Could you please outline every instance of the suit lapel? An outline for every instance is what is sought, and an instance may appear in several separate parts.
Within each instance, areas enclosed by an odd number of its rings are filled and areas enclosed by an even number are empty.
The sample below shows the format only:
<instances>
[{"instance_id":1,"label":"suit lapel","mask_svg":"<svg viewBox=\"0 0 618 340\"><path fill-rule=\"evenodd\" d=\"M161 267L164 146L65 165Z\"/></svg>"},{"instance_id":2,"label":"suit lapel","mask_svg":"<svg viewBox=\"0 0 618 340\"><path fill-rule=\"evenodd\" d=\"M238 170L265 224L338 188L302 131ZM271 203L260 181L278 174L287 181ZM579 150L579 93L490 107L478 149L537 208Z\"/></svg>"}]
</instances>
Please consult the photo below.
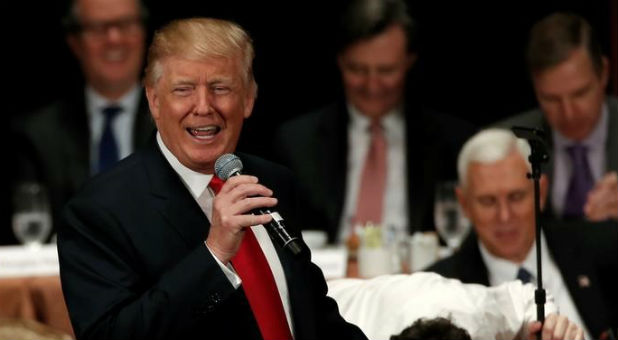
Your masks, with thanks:
<instances>
[{"instance_id":1,"label":"suit lapel","mask_svg":"<svg viewBox=\"0 0 618 340\"><path fill-rule=\"evenodd\" d=\"M153 134L155 128L149 110L148 103L144 95L141 95L140 98L136 116L135 124L133 130L133 145L135 150L143 146L147 145L149 140Z\"/></svg>"},{"instance_id":2,"label":"suit lapel","mask_svg":"<svg viewBox=\"0 0 618 340\"><path fill-rule=\"evenodd\" d=\"M155 138L152 138L144 154L146 167L145 168L155 206L159 212L180 235L184 239L188 246L193 247L198 242L205 240L209 229L210 223L188 190L184 185L178 175L169 164L160 151Z\"/></svg>"},{"instance_id":3,"label":"suit lapel","mask_svg":"<svg viewBox=\"0 0 618 340\"><path fill-rule=\"evenodd\" d=\"M90 176L90 143L88 117L86 110L84 95L81 92L80 95L74 97L80 99L73 101L67 101L61 109L62 122L61 123L64 128L64 136L58 136L64 140L63 147L64 156L68 169L69 175L67 180L70 184L71 192L76 192Z\"/></svg>"},{"instance_id":4,"label":"suit lapel","mask_svg":"<svg viewBox=\"0 0 618 340\"><path fill-rule=\"evenodd\" d=\"M456 264L458 268L460 280L467 283L476 283L489 286L489 274L485 263L481 255L478 244L478 240L475 232L472 230L464 241L459 251L458 260Z\"/></svg>"},{"instance_id":5,"label":"suit lapel","mask_svg":"<svg viewBox=\"0 0 618 340\"><path fill-rule=\"evenodd\" d=\"M606 171L618 171L618 100L614 97L609 97L607 101L609 114L608 115L608 128L606 146Z\"/></svg>"},{"instance_id":6,"label":"suit lapel","mask_svg":"<svg viewBox=\"0 0 618 340\"><path fill-rule=\"evenodd\" d=\"M434 202L434 189L433 185L436 181L436 169L433 164L440 164L435 159L437 156L435 144L434 126L427 120L423 119L421 110L414 110L411 103L406 109L404 118L406 130L406 166L407 178L402 180L407 181L406 194L408 201L409 224L408 228L410 235L416 231L426 230L433 227L433 212L428 211L427 202Z\"/></svg>"},{"instance_id":7,"label":"suit lapel","mask_svg":"<svg viewBox=\"0 0 618 340\"><path fill-rule=\"evenodd\" d=\"M546 227L545 234L548 244L548 249L552 255L567 287L569 294L585 324L593 337L598 337L603 330L605 325L611 324L607 321L607 316L603 311L603 300L599 290L597 277L590 265L590 257L582 247L581 238L575 237L573 233L566 233L559 231L554 232L550 229ZM572 242L576 240L579 242Z\"/></svg>"},{"instance_id":8,"label":"suit lapel","mask_svg":"<svg viewBox=\"0 0 618 340\"><path fill-rule=\"evenodd\" d=\"M343 211L345 190L346 185L348 136L347 128L349 119L347 110L343 102L339 102L334 110L326 112L321 118L318 132L319 154L323 158L315 160L319 163L320 177L326 180L326 185L325 189L328 193L326 198L333 200L332 204L325 204L329 221L329 225L333 227L329 231L329 239L334 239L338 236L334 234L338 228Z\"/></svg>"}]
</instances>

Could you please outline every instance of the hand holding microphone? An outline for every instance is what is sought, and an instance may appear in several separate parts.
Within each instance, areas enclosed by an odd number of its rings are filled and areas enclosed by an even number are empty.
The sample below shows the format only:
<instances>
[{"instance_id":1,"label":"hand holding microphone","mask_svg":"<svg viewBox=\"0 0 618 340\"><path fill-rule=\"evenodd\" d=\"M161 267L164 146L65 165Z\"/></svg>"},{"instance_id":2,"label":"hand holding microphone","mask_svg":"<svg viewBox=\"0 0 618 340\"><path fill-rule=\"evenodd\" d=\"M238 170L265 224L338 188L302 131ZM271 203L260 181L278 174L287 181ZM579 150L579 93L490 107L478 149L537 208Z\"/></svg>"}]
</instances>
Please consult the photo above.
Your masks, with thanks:
<instances>
[{"instance_id":1,"label":"hand holding microphone","mask_svg":"<svg viewBox=\"0 0 618 340\"><path fill-rule=\"evenodd\" d=\"M270 207L277 204L277 200L271 197L273 191L258 183L258 179L253 176L236 176L223 186L213 201L212 220L206 243L215 256L223 263L227 264L239 249L244 233L244 229L253 225L264 224L271 220L271 215L253 215L250 210L260 207Z\"/></svg>"},{"instance_id":2,"label":"hand holding microphone","mask_svg":"<svg viewBox=\"0 0 618 340\"><path fill-rule=\"evenodd\" d=\"M207 241L208 246L222 262L226 263L234 256L242 240L244 228L260 224L264 225L271 237L282 246L296 255L300 253L302 249L300 241L295 237L290 236L286 229L284 220L277 212L267 209L277 205L277 199L272 197L272 191L259 183L255 176L240 175L243 167L241 160L233 154L224 154L218 158L215 164L215 172L217 176L226 182L214 201L213 210L213 221Z\"/></svg>"}]
</instances>

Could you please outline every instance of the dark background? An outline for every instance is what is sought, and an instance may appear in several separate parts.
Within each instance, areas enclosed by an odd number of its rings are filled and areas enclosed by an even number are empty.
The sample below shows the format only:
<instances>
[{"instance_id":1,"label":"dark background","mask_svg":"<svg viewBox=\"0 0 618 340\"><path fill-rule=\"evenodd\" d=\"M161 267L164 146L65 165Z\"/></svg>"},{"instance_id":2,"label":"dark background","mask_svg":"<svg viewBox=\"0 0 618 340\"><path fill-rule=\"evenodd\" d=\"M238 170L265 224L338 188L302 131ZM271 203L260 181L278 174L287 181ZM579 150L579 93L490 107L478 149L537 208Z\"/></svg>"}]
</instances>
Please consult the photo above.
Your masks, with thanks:
<instances>
[{"instance_id":1,"label":"dark background","mask_svg":"<svg viewBox=\"0 0 618 340\"><path fill-rule=\"evenodd\" d=\"M598 33L605 52L609 54L612 35L612 9L617 0L586 1L582 0L547 0L485 3L426 1L408 1L410 11L419 24L419 61L416 66L420 79L417 90L426 104L434 108L464 118L480 127L507 116L535 106L535 101L524 63L523 52L528 31L533 22L556 10L568 10L581 14L589 20ZM333 101L340 91L339 76L335 63L334 34L343 1L244 1L145 0L151 14L149 32L172 19L193 16L211 16L234 20L242 25L253 37L256 49L255 72L260 90L253 115L247 122L239 148L267 156L273 131L284 121ZM31 2L20 1L13 4L9 14L5 14L8 24L3 42L3 51L8 60L4 69L8 115L12 118L46 104L62 94L63 89L80 82L78 66L65 44L60 22L65 6L60 0ZM612 77L616 78L616 69L612 69Z\"/></svg>"}]
</instances>

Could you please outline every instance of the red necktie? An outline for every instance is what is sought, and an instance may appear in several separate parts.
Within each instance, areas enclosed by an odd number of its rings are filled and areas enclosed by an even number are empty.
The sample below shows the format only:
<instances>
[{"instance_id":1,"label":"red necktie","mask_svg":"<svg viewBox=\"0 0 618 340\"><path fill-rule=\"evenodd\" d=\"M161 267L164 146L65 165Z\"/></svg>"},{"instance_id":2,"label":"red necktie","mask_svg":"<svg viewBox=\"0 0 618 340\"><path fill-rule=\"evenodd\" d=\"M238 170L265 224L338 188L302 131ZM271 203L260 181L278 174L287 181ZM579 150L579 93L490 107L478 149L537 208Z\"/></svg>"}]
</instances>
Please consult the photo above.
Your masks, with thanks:
<instances>
[{"instance_id":1,"label":"red necktie","mask_svg":"<svg viewBox=\"0 0 618 340\"><path fill-rule=\"evenodd\" d=\"M359 224L364 225L369 222L380 224L382 223L383 200L386 180L386 142L382 128L378 121L373 121L370 126L371 141L364 165L360 184L355 219L355 224Z\"/></svg>"},{"instance_id":2,"label":"red necktie","mask_svg":"<svg viewBox=\"0 0 618 340\"><path fill-rule=\"evenodd\" d=\"M292 339L291 331L288 325L282 302L271 270L264 254L251 228L245 228L245 233L242 242L238 251L231 261L237 273L242 280L242 284L244 291L256 320L262 336L266 340L275 340ZM223 185L223 181L214 175L209 185L217 194Z\"/></svg>"}]
</instances>

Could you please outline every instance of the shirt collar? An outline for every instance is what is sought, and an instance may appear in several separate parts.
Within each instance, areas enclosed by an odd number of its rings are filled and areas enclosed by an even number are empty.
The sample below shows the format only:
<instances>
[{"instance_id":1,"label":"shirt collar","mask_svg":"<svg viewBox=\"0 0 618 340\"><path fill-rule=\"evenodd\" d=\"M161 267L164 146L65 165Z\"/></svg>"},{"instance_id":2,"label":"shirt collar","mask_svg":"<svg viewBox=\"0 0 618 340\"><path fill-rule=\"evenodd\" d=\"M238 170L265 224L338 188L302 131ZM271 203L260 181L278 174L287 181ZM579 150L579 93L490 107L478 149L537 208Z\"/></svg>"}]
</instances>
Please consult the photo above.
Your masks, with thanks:
<instances>
[{"instance_id":1,"label":"shirt collar","mask_svg":"<svg viewBox=\"0 0 618 340\"><path fill-rule=\"evenodd\" d=\"M509 281L515 280L518 271L520 267L524 267L527 271L531 273L533 282L536 282L537 277L536 262L536 242L534 242L523 262L519 263L513 262L496 256L490 253L479 239L478 244L483 259L487 267L490 283L492 285L497 285ZM547 246L545 238L543 234L541 234L541 242L542 246L541 251L541 256L543 265L546 265L546 259L548 259Z\"/></svg>"},{"instance_id":2,"label":"shirt collar","mask_svg":"<svg viewBox=\"0 0 618 340\"><path fill-rule=\"evenodd\" d=\"M359 110L352 104L348 102L347 107L350 117L350 123L352 128L356 130L360 130L367 131L370 124L370 119ZM389 131L396 127L401 126L403 118L403 111L402 106L397 106L384 115L381 119L382 126L385 131Z\"/></svg>"},{"instance_id":3,"label":"shirt collar","mask_svg":"<svg viewBox=\"0 0 618 340\"><path fill-rule=\"evenodd\" d=\"M607 132L608 108L607 103L603 103L600 117L596 125L590 134L583 140L579 143L588 147L588 149L592 149L596 147L604 147L607 136ZM552 129L553 140L557 150L563 150L567 147L577 143L577 142L564 136L558 131L556 129Z\"/></svg>"},{"instance_id":4,"label":"shirt collar","mask_svg":"<svg viewBox=\"0 0 618 340\"><path fill-rule=\"evenodd\" d=\"M141 90L141 86L135 84L126 94L117 100L110 100L99 93L91 86L86 86L85 93L88 114L91 116L102 111L106 107L112 105L117 105L123 108L120 114L135 112L135 108L139 100Z\"/></svg>"},{"instance_id":5,"label":"shirt collar","mask_svg":"<svg viewBox=\"0 0 618 340\"><path fill-rule=\"evenodd\" d=\"M179 176L185 185L190 191L193 197L196 199L204 192L213 176L212 174L204 174L194 171L183 165L167 147L163 141L159 132L157 130L156 136L157 142L165 158Z\"/></svg>"}]
</instances>

